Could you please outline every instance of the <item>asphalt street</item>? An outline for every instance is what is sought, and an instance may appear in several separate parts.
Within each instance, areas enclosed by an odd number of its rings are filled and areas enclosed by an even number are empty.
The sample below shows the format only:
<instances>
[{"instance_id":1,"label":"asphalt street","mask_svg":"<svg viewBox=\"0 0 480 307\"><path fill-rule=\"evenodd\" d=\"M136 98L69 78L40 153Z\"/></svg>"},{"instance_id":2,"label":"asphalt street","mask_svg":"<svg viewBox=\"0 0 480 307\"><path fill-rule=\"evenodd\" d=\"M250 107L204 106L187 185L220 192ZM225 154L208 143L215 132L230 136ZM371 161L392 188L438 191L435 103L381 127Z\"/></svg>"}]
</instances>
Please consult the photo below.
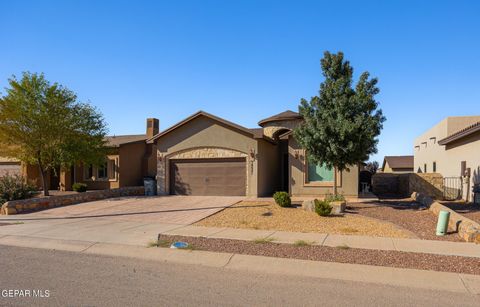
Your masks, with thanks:
<instances>
[{"instance_id":1,"label":"asphalt street","mask_svg":"<svg viewBox=\"0 0 480 307\"><path fill-rule=\"evenodd\" d=\"M1 272L0 279L0 306L159 306L253 306L257 305L268 306L421 306L478 306L480 297L475 295L354 282L271 274L262 274L199 266L175 264L121 257L112 257L61 251L14 247L0 245ZM30 290L29 296L26 290Z\"/></svg>"}]
</instances>

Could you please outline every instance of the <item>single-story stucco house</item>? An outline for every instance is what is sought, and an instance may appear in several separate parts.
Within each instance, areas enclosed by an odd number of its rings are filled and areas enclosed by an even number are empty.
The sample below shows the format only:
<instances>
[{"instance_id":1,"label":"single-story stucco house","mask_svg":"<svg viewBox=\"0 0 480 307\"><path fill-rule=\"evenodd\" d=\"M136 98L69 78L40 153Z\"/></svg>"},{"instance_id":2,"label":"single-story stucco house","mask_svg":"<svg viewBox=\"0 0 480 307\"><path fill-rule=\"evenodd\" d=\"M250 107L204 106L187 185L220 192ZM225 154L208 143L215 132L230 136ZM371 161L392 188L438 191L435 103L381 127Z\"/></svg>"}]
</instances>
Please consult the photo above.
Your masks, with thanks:
<instances>
[{"instance_id":1,"label":"single-story stucco house","mask_svg":"<svg viewBox=\"0 0 480 307\"><path fill-rule=\"evenodd\" d=\"M410 173L414 171L414 156L385 156L382 165L382 172L387 173Z\"/></svg>"},{"instance_id":2,"label":"single-story stucco house","mask_svg":"<svg viewBox=\"0 0 480 307\"><path fill-rule=\"evenodd\" d=\"M160 132L158 119L147 119L147 131L146 135L109 137L107 140L112 150L105 167L99 169L94 167L80 166L67 172L61 172L59 183L61 189L70 189L72 181L87 183L90 189L110 188L141 184L144 177L154 177L157 181L157 194L162 195L176 194L191 195L228 195L258 197L271 196L274 191L287 191L293 196L317 196L333 193L333 170L322 166L309 163L305 152L295 141L292 131L303 119L297 112L286 111L260 121L258 128L249 129L206 112L199 111L167 129ZM346 170L338 173L337 182L338 192L350 197L358 197L359 166L355 165Z\"/></svg>"}]
</instances>

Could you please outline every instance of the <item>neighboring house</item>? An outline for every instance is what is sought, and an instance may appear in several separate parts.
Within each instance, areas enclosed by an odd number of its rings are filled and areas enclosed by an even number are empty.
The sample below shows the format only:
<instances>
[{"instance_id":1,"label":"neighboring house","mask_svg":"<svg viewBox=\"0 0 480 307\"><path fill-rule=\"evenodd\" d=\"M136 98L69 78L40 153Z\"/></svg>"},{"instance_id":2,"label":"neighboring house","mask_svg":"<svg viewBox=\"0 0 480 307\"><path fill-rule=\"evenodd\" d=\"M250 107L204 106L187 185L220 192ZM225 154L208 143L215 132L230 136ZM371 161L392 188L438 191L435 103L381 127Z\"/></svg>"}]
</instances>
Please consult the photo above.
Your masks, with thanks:
<instances>
[{"instance_id":1,"label":"neighboring house","mask_svg":"<svg viewBox=\"0 0 480 307\"><path fill-rule=\"evenodd\" d=\"M146 141L157 146L157 186L158 194L226 195L271 196L274 191L285 190L293 196L318 196L333 192L333 170L310 163L306 160L306 154L295 141L291 132L303 119L297 112L287 111L259 121L260 128L249 129L202 111L200 111ZM337 181L338 191L346 196L358 196L358 166L351 166L348 171L339 172Z\"/></svg>"},{"instance_id":2,"label":"neighboring house","mask_svg":"<svg viewBox=\"0 0 480 307\"><path fill-rule=\"evenodd\" d=\"M462 198L468 200L472 200L472 185L480 183L480 116L462 116L460 117L448 117L443 120L416 139L414 145L414 167L416 172L428 173L435 172L442 174L447 179L444 179L446 188L455 189L460 189Z\"/></svg>"},{"instance_id":3,"label":"neighboring house","mask_svg":"<svg viewBox=\"0 0 480 307\"><path fill-rule=\"evenodd\" d=\"M383 161L382 168L382 172L387 173L410 173L414 171L414 156L385 156Z\"/></svg>"},{"instance_id":4,"label":"neighboring house","mask_svg":"<svg viewBox=\"0 0 480 307\"><path fill-rule=\"evenodd\" d=\"M55 188L55 184L62 189L70 190L73 182L85 182L90 189L101 189L137 185L141 185L145 176L155 177L157 181L157 191L159 195L177 194L194 195L271 196L274 191L287 191L293 196L320 196L333 192L333 170L307 162L306 154L295 141L292 134L292 129L302 122L302 118L297 112L287 111L260 121L259 128L249 129L200 110L167 130L159 131L157 119L147 119L147 135L108 137L111 152L104 167L79 166L67 172L60 172L58 183L49 178L51 188ZM337 180L338 192L350 197L358 197L358 185L359 169L356 165L338 174ZM30 178L38 178L38 172L34 168L27 170Z\"/></svg>"},{"instance_id":5,"label":"neighboring house","mask_svg":"<svg viewBox=\"0 0 480 307\"><path fill-rule=\"evenodd\" d=\"M159 130L159 123L158 119L150 118L147 122L146 134L140 135L131 135L109 136L105 139L108 149L108 153L105 164L100 167L89 165L79 165L67 171L50 172L47 176L47 185L50 189L71 190L74 182L86 183L89 189L107 189L131 186L143 185L143 177L156 177L156 165L155 154L156 150L152 144L147 144L146 139L154 136ZM22 172L27 179L36 183L39 188L41 188L41 183L38 166L24 166Z\"/></svg>"},{"instance_id":6,"label":"neighboring house","mask_svg":"<svg viewBox=\"0 0 480 307\"><path fill-rule=\"evenodd\" d=\"M9 158L1 157L0 158L0 177L1 177L7 174L14 175L19 175L21 172L21 164L19 160Z\"/></svg>"}]
</instances>

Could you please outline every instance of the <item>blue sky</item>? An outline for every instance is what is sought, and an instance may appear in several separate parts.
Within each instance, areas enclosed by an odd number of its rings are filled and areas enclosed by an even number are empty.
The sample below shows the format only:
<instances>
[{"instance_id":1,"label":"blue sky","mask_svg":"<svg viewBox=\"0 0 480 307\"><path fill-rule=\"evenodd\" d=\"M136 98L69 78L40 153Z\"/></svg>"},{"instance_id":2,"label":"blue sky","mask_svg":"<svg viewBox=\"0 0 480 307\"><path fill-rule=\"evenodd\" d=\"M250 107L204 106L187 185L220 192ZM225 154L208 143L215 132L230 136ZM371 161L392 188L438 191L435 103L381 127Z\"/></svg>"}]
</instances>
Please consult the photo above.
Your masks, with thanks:
<instances>
[{"instance_id":1,"label":"blue sky","mask_svg":"<svg viewBox=\"0 0 480 307\"><path fill-rule=\"evenodd\" d=\"M12 74L20 75L22 71L44 72L48 79L65 85L76 92L81 100L90 102L99 108L107 120L111 134L144 134L146 117L160 118L160 127L164 129L201 109L248 127L256 127L259 120L287 109L296 110L300 99L316 95L322 78L319 63L324 51L343 51L355 69L355 76L366 70L379 79L380 92L378 99L387 118L379 142L379 153L371 158L380 162L384 155L412 154L412 139L446 116L480 114L480 1L192 1L0 1L0 92L4 93L7 80Z\"/></svg>"}]
</instances>

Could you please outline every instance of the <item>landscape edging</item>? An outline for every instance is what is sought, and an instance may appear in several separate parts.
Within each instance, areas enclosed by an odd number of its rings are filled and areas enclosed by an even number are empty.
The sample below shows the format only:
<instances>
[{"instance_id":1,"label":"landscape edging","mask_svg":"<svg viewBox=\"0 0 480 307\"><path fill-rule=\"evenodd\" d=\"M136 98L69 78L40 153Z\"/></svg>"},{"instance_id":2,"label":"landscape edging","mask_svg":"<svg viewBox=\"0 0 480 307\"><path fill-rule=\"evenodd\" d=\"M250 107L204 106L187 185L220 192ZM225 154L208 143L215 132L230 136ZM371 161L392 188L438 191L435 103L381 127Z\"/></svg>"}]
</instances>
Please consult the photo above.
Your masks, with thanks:
<instances>
[{"instance_id":1,"label":"landscape edging","mask_svg":"<svg viewBox=\"0 0 480 307\"><path fill-rule=\"evenodd\" d=\"M480 244L480 224L466 217L447 207L427 196L420 194L422 193L413 192L411 196L414 200L424 205L437 216L439 215L440 211L446 211L450 213L449 223L449 227L456 230L460 238L461 238L467 242L472 242Z\"/></svg>"},{"instance_id":2,"label":"landscape edging","mask_svg":"<svg viewBox=\"0 0 480 307\"><path fill-rule=\"evenodd\" d=\"M65 195L54 196L39 198L32 198L28 199L11 201L5 203L1 206L0 215L9 215L28 212L35 211L57 207L71 205L80 203L100 200L109 198L129 196L140 196L145 194L144 187L142 186L134 186L132 187L125 187L113 189L101 190Z\"/></svg>"}]
</instances>

